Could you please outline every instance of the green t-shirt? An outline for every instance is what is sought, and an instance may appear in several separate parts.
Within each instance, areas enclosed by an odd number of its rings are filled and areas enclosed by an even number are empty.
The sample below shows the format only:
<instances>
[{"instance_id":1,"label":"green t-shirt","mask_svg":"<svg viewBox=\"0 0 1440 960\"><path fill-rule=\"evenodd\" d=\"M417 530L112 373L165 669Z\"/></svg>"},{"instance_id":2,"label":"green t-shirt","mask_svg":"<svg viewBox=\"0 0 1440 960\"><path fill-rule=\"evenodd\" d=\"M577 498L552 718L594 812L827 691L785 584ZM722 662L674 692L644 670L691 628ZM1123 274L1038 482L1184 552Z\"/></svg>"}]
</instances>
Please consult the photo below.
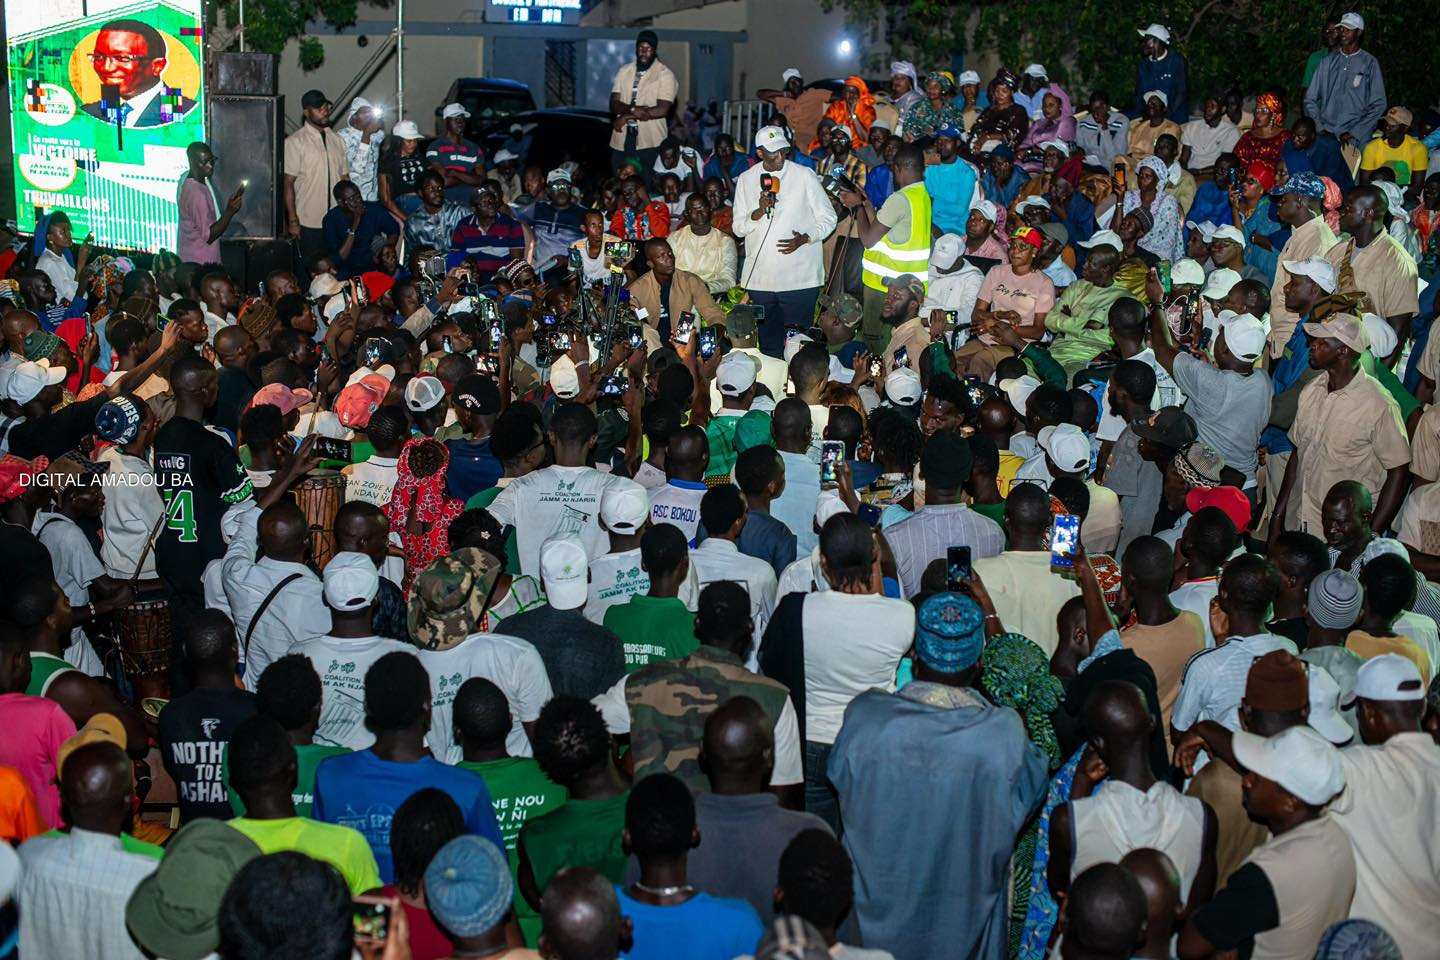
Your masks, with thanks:
<instances>
[{"instance_id":1,"label":"green t-shirt","mask_svg":"<svg viewBox=\"0 0 1440 960\"><path fill-rule=\"evenodd\" d=\"M512 527L507 536L505 546L507 554L507 563L506 572L516 577L520 576L523 572L520 566L516 529ZM466 509L488 508L505 487L495 486L479 492L468 499L465 504Z\"/></svg>"},{"instance_id":2,"label":"green t-shirt","mask_svg":"<svg viewBox=\"0 0 1440 960\"><path fill-rule=\"evenodd\" d=\"M461 762L456 767L478 773L485 782L508 855L513 877L518 869L517 841L522 827L528 819L549 813L565 803L568 792L545 776L533 758L508 757L479 763ZM518 922L527 944L533 948L538 941L541 920L516 887L514 901Z\"/></svg>"},{"instance_id":3,"label":"green t-shirt","mask_svg":"<svg viewBox=\"0 0 1440 960\"><path fill-rule=\"evenodd\" d=\"M295 851L332 865L341 873L353 895L358 895L382 886L375 858L364 836L352 828L298 817L262 820L239 817L226 821L230 826L247 836L266 854L283 851Z\"/></svg>"},{"instance_id":4,"label":"green t-shirt","mask_svg":"<svg viewBox=\"0 0 1440 960\"><path fill-rule=\"evenodd\" d=\"M1361 366L1368 373L1374 376L1377 380L1396 401L1399 407L1402 423L1406 422L1412 413L1423 405L1404 387L1402 381L1387 367L1382 363L1377 362L1373 355L1368 350L1361 356Z\"/></svg>"},{"instance_id":5,"label":"green t-shirt","mask_svg":"<svg viewBox=\"0 0 1440 960\"><path fill-rule=\"evenodd\" d=\"M740 417L727 415L717 415L708 422L705 429L710 453L710 461L705 473L706 477L729 476L733 469L737 457L734 441L736 430Z\"/></svg>"},{"instance_id":6,"label":"green t-shirt","mask_svg":"<svg viewBox=\"0 0 1440 960\"><path fill-rule=\"evenodd\" d=\"M162 859L164 855L164 847L138 839L126 832L122 832L119 837L123 851L156 859ZM46 832L43 836L50 837L58 837L65 836L68 831L57 829Z\"/></svg>"},{"instance_id":7,"label":"green t-shirt","mask_svg":"<svg viewBox=\"0 0 1440 960\"><path fill-rule=\"evenodd\" d=\"M621 639L625 655L627 675L657 659L677 659L688 655L700 646L694 635L695 617L678 598L659 598L641 594L631 597L627 603L613 605L606 610L603 625Z\"/></svg>"},{"instance_id":8,"label":"green t-shirt","mask_svg":"<svg viewBox=\"0 0 1440 960\"><path fill-rule=\"evenodd\" d=\"M569 799L556 810L526 822L522 828L521 838L538 889L542 890L554 874L564 867L582 865L594 868L614 883L622 883L628 861L621 840L625 818L627 791L615 797L601 800Z\"/></svg>"},{"instance_id":9,"label":"green t-shirt","mask_svg":"<svg viewBox=\"0 0 1440 960\"><path fill-rule=\"evenodd\" d=\"M992 504L986 504L970 503L970 509L978 513L991 519L997 523L1003 525L1003 518L1006 504L1003 498L1000 502Z\"/></svg>"},{"instance_id":10,"label":"green t-shirt","mask_svg":"<svg viewBox=\"0 0 1440 960\"><path fill-rule=\"evenodd\" d=\"M55 675L76 669L72 664L62 658L47 654L31 653L31 677L25 692L29 696L43 697L48 684Z\"/></svg>"},{"instance_id":11,"label":"green t-shirt","mask_svg":"<svg viewBox=\"0 0 1440 960\"><path fill-rule=\"evenodd\" d=\"M295 747L297 758L297 782L292 796L297 816L308 817L312 811L316 770L323 760L352 752L346 748L336 746L316 744L306 744ZM243 817L247 811L238 791L231 789L228 764L230 755L226 750L222 762L222 780L236 816Z\"/></svg>"}]
</instances>

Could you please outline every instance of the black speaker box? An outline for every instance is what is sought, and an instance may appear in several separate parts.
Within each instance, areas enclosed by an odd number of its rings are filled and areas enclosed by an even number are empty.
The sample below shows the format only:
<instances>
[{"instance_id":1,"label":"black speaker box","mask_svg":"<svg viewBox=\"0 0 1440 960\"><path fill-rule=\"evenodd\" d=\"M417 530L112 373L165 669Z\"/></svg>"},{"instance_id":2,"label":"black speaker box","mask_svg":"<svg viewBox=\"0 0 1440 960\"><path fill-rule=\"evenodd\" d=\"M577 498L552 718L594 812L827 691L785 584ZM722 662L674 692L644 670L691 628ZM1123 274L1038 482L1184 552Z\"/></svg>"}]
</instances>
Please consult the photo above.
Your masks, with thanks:
<instances>
[{"instance_id":1,"label":"black speaker box","mask_svg":"<svg viewBox=\"0 0 1440 960\"><path fill-rule=\"evenodd\" d=\"M217 95L211 97L208 141L217 159L213 182L218 201L223 207L236 188L245 182L246 190L242 206L226 236L230 238L275 238L283 221L283 97Z\"/></svg>"},{"instance_id":2,"label":"black speaker box","mask_svg":"<svg viewBox=\"0 0 1440 960\"><path fill-rule=\"evenodd\" d=\"M221 261L227 272L235 279L243 297L262 295L260 285L271 272L278 270L293 270L296 256L294 242L288 238L267 240L221 239Z\"/></svg>"},{"instance_id":3,"label":"black speaker box","mask_svg":"<svg viewBox=\"0 0 1440 960\"><path fill-rule=\"evenodd\" d=\"M276 96L278 91L278 57L273 54L254 52L232 52L219 54L211 59L210 92L214 95Z\"/></svg>"}]
</instances>

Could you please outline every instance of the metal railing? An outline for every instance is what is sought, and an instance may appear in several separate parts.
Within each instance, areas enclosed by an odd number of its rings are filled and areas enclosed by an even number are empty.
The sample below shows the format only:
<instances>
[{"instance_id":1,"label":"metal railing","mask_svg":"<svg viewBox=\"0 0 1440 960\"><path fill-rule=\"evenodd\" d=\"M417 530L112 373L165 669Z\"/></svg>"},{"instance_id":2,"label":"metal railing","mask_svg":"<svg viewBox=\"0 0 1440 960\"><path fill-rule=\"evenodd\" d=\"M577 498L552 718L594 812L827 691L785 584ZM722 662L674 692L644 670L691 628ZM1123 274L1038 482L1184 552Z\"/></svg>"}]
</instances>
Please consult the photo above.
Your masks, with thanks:
<instances>
[{"instance_id":1,"label":"metal railing","mask_svg":"<svg viewBox=\"0 0 1440 960\"><path fill-rule=\"evenodd\" d=\"M733 137L737 146L737 152L748 153L753 146L755 133L762 127L774 108L766 101L755 99L747 100L727 100L724 105L722 120L722 130Z\"/></svg>"}]
</instances>

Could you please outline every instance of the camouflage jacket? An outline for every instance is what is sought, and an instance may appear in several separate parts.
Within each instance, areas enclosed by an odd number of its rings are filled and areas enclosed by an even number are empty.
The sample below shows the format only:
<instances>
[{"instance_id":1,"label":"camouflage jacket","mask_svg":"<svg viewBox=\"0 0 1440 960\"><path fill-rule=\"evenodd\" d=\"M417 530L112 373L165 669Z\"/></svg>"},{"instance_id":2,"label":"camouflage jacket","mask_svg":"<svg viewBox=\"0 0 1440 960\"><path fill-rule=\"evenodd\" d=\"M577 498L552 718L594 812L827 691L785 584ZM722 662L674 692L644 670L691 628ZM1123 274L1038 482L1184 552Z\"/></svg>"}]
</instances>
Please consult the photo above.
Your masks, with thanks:
<instances>
[{"instance_id":1,"label":"camouflage jacket","mask_svg":"<svg viewBox=\"0 0 1440 960\"><path fill-rule=\"evenodd\" d=\"M696 791L709 791L709 783L698 763L706 719L722 704L735 696L746 696L756 701L768 716L773 733L789 694L787 686L748 670L739 658L718 647L703 645L683 659L656 661L633 672L626 681L626 698L631 718L631 749L636 779L655 772L670 772Z\"/></svg>"}]
</instances>

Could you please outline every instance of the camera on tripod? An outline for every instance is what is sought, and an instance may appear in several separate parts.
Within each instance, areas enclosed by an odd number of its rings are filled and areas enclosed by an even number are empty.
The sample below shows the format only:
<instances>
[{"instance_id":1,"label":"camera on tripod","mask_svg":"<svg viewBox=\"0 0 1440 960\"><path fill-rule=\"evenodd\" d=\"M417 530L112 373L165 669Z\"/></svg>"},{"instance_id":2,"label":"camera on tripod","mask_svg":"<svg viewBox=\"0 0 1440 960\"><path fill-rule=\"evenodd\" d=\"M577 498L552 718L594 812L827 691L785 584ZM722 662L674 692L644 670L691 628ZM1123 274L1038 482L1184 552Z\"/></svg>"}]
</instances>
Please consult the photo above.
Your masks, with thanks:
<instances>
[{"instance_id":1,"label":"camera on tripod","mask_svg":"<svg viewBox=\"0 0 1440 960\"><path fill-rule=\"evenodd\" d=\"M828 195L840 202L842 193L861 193L861 189L844 173L843 168L833 166L822 178L822 186Z\"/></svg>"}]
</instances>

